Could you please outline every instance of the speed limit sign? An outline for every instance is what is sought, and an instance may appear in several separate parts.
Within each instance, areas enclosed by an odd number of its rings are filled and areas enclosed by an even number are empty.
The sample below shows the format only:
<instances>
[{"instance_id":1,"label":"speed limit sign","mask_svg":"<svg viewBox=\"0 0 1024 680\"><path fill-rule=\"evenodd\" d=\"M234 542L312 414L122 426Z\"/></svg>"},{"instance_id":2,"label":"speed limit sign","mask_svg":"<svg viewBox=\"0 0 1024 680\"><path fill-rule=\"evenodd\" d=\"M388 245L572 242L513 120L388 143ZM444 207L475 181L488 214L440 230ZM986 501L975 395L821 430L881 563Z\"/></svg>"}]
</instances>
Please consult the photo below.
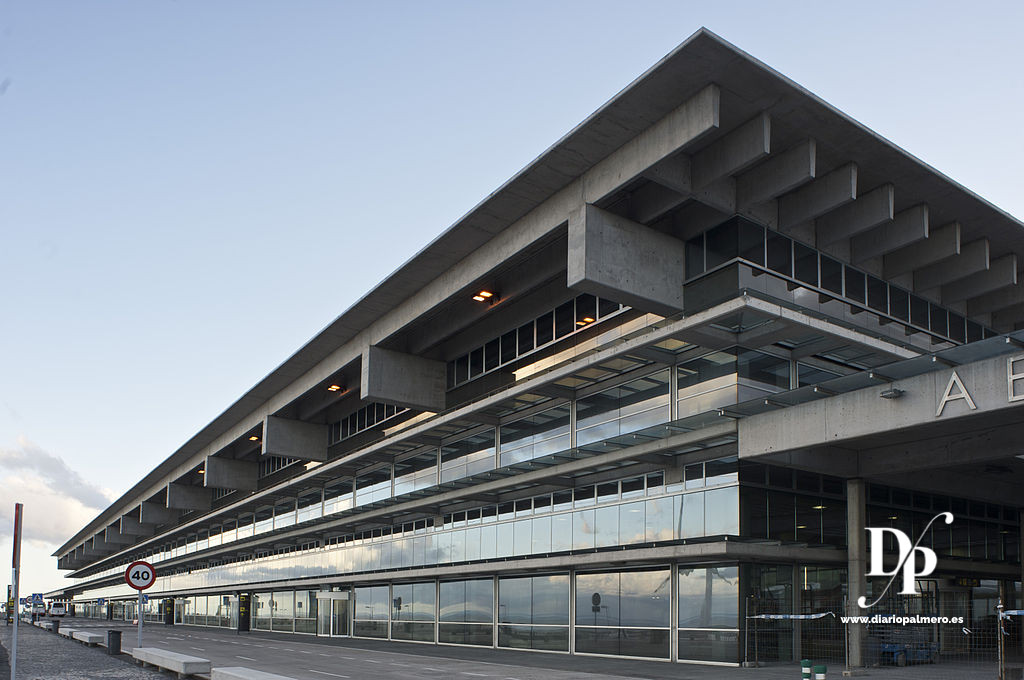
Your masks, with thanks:
<instances>
[{"instance_id":1,"label":"speed limit sign","mask_svg":"<svg viewBox=\"0 0 1024 680\"><path fill-rule=\"evenodd\" d=\"M124 575L126 583L131 587L140 591L151 587L155 581L155 571L152 565L144 561L136 561L129 565Z\"/></svg>"}]
</instances>

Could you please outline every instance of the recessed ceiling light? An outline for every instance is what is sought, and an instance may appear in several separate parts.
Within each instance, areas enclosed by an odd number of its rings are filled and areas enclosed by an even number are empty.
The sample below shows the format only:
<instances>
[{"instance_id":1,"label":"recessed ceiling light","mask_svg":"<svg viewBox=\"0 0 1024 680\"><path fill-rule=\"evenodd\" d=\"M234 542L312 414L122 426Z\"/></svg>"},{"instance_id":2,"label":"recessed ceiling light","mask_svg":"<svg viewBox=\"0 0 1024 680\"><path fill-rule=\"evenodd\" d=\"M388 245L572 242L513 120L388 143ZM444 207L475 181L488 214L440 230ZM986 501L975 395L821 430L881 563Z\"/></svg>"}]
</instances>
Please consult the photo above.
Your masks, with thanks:
<instances>
[{"instance_id":1,"label":"recessed ceiling light","mask_svg":"<svg viewBox=\"0 0 1024 680\"><path fill-rule=\"evenodd\" d=\"M332 384L326 389L331 392L336 392L341 390L342 388L341 386L336 384Z\"/></svg>"},{"instance_id":2,"label":"recessed ceiling light","mask_svg":"<svg viewBox=\"0 0 1024 680\"><path fill-rule=\"evenodd\" d=\"M812 506L812 509L819 510L819 511L822 510L827 509L826 506L822 505L815 505L817 506Z\"/></svg>"},{"instance_id":3,"label":"recessed ceiling light","mask_svg":"<svg viewBox=\"0 0 1024 680\"><path fill-rule=\"evenodd\" d=\"M205 474L205 470L198 470L198 474L203 475Z\"/></svg>"},{"instance_id":4,"label":"recessed ceiling light","mask_svg":"<svg viewBox=\"0 0 1024 680\"><path fill-rule=\"evenodd\" d=\"M259 437L254 435L249 437L249 441L258 441L259 439Z\"/></svg>"},{"instance_id":5,"label":"recessed ceiling light","mask_svg":"<svg viewBox=\"0 0 1024 680\"><path fill-rule=\"evenodd\" d=\"M487 302L494 305L498 300L498 296L494 293L490 291L486 290L482 290L474 295L472 299L479 302Z\"/></svg>"}]
</instances>

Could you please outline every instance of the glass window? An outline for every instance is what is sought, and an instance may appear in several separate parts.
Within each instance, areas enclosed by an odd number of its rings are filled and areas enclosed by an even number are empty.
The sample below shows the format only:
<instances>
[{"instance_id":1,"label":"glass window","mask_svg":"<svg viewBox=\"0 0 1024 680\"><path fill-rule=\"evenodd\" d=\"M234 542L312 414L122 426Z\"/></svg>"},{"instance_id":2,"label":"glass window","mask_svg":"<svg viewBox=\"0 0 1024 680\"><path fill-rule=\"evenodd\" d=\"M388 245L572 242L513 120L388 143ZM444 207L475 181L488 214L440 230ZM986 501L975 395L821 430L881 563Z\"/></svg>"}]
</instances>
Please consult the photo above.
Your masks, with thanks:
<instances>
[{"instance_id":1,"label":"glass window","mask_svg":"<svg viewBox=\"0 0 1024 680\"><path fill-rule=\"evenodd\" d=\"M588 294L584 294L577 297L575 301L575 325L580 328L594 322L597 317L597 300L595 296Z\"/></svg>"},{"instance_id":2,"label":"glass window","mask_svg":"<svg viewBox=\"0 0 1024 680\"><path fill-rule=\"evenodd\" d=\"M502 426L500 435L501 445L501 465L505 466L568 449L570 440L569 429L570 405L566 403Z\"/></svg>"},{"instance_id":3,"label":"glass window","mask_svg":"<svg viewBox=\"0 0 1024 680\"><path fill-rule=\"evenodd\" d=\"M820 287L839 296L843 295L843 283L842 264L838 261L826 256L822 254L820 257Z\"/></svg>"},{"instance_id":4,"label":"glass window","mask_svg":"<svg viewBox=\"0 0 1024 680\"><path fill-rule=\"evenodd\" d=\"M817 253L814 249L799 243L794 243L794 278L802 282L815 286L818 284L818 270Z\"/></svg>"},{"instance_id":5,"label":"glass window","mask_svg":"<svg viewBox=\"0 0 1024 680\"><path fill-rule=\"evenodd\" d=\"M354 626L353 631L356 636L386 638L388 629L388 614L390 607L388 586L368 586L354 588Z\"/></svg>"},{"instance_id":6,"label":"glass window","mask_svg":"<svg viewBox=\"0 0 1024 680\"><path fill-rule=\"evenodd\" d=\"M495 434L493 428L461 440L444 445L441 449L441 483L483 472L494 468L494 454Z\"/></svg>"},{"instance_id":7,"label":"glass window","mask_svg":"<svg viewBox=\"0 0 1024 680\"><path fill-rule=\"evenodd\" d=\"M501 350L500 351L500 360L501 364L505 364L514 360L517 355L517 343L516 330L513 330L501 336L500 341Z\"/></svg>"},{"instance_id":8,"label":"glass window","mask_svg":"<svg viewBox=\"0 0 1024 680\"><path fill-rule=\"evenodd\" d=\"M767 267L771 270L787 276L791 276L792 243L790 239L772 230L767 230L766 233L767 238L766 243L767 263Z\"/></svg>"},{"instance_id":9,"label":"glass window","mask_svg":"<svg viewBox=\"0 0 1024 680\"><path fill-rule=\"evenodd\" d=\"M555 338L561 338L573 332L575 328L574 302L571 300L555 308Z\"/></svg>"},{"instance_id":10,"label":"glass window","mask_svg":"<svg viewBox=\"0 0 1024 680\"><path fill-rule=\"evenodd\" d=\"M888 313L888 302L887 297L888 287L885 282L872 276L867 276L867 298L869 307L877 311L884 313Z\"/></svg>"},{"instance_id":11,"label":"glass window","mask_svg":"<svg viewBox=\"0 0 1024 680\"><path fill-rule=\"evenodd\" d=\"M395 477L395 488L394 492L396 496L419 489L434 486L437 482L437 449L432 449L428 451L395 463L394 473Z\"/></svg>"},{"instance_id":12,"label":"glass window","mask_svg":"<svg viewBox=\"0 0 1024 680\"><path fill-rule=\"evenodd\" d=\"M730 220L706 232L707 268L711 269L736 257L738 253L738 232L736 220Z\"/></svg>"},{"instance_id":13,"label":"glass window","mask_svg":"<svg viewBox=\"0 0 1024 680\"><path fill-rule=\"evenodd\" d=\"M434 642L435 603L436 599L435 582L429 582L409 584L395 584L392 588L391 635L392 639Z\"/></svg>"},{"instance_id":14,"label":"glass window","mask_svg":"<svg viewBox=\"0 0 1024 680\"><path fill-rule=\"evenodd\" d=\"M685 242L685 251L686 265L685 278L689 279L705 272L704 255L704 233Z\"/></svg>"},{"instance_id":15,"label":"glass window","mask_svg":"<svg viewBox=\"0 0 1024 680\"><path fill-rule=\"evenodd\" d=\"M316 630L317 608L316 591L297 591L295 594L295 632L315 634Z\"/></svg>"},{"instance_id":16,"label":"glass window","mask_svg":"<svg viewBox=\"0 0 1024 680\"><path fill-rule=\"evenodd\" d=\"M865 285L865 275L862 273L849 267L845 267L845 296L850 299L860 303L864 303L866 299Z\"/></svg>"},{"instance_id":17,"label":"glass window","mask_svg":"<svg viewBox=\"0 0 1024 680\"><path fill-rule=\"evenodd\" d=\"M658 570L591 573L576 574L576 648L578 652L587 653L664 658L668 658L668 630L670 610L670 583L671 573L667 568Z\"/></svg>"},{"instance_id":18,"label":"glass window","mask_svg":"<svg viewBox=\"0 0 1024 680\"><path fill-rule=\"evenodd\" d=\"M894 317L903 321L909 321L909 294L905 291L894 286L889 286L889 313Z\"/></svg>"},{"instance_id":19,"label":"glass window","mask_svg":"<svg viewBox=\"0 0 1024 680\"><path fill-rule=\"evenodd\" d=\"M737 355L737 366L740 377L767 384L780 389L790 389L790 360L753 350L744 350Z\"/></svg>"},{"instance_id":20,"label":"glass window","mask_svg":"<svg viewBox=\"0 0 1024 680\"><path fill-rule=\"evenodd\" d=\"M532 321L518 328L517 335L518 354L521 356L533 350L534 346L534 322Z\"/></svg>"},{"instance_id":21,"label":"glass window","mask_svg":"<svg viewBox=\"0 0 1024 680\"><path fill-rule=\"evenodd\" d=\"M539 317L536 321L536 346L539 347L551 342L554 338L554 312L549 312Z\"/></svg>"},{"instance_id":22,"label":"glass window","mask_svg":"<svg viewBox=\"0 0 1024 680\"><path fill-rule=\"evenodd\" d=\"M293 631L294 617L294 593L291 591L277 591L272 594L271 606L272 614L272 630L289 632Z\"/></svg>"},{"instance_id":23,"label":"glass window","mask_svg":"<svg viewBox=\"0 0 1024 680\"><path fill-rule=\"evenodd\" d=\"M764 266L765 260L765 231L764 227L749 221L740 219L739 221L739 256L744 259L759 265Z\"/></svg>"},{"instance_id":24,"label":"glass window","mask_svg":"<svg viewBox=\"0 0 1024 680\"><path fill-rule=\"evenodd\" d=\"M939 335L948 336L948 325L947 310L935 304L930 304L930 330Z\"/></svg>"},{"instance_id":25,"label":"glass window","mask_svg":"<svg viewBox=\"0 0 1024 680\"><path fill-rule=\"evenodd\" d=\"M498 366L500 361L500 343L499 339L495 339L485 344L484 349L484 370L488 371L492 370Z\"/></svg>"},{"instance_id":26,"label":"glass window","mask_svg":"<svg viewBox=\"0 0 1024 680\"><path fill-rule=\"evenodd\" d=\"M493 584L491 579L479 579L475 580L453 581L440 582L440 622L490 623L493 618Z\"/></svg>"},{"instance_id":27,"label":"glass window","mask_svg":"<svg viewBox=\"0 0 1024 680\"><path fill-rule=\"evenodd\" d=\"M356 495L356 506L381 500L391 497L391 467L387 465L357 476L355 481Z\"/></svg>"},{"instance_id":28,"label":"glass window","mask_svg":"<svg viewBox=\"0 0 1024 680\"><path fill-rule=\"evenodd\" d=\"M668 420L668 385L669 373L665 370L577 400L577 446L632 432Z\"/></svg>"},{"instance_id":29,"label":"glass window","mask_svg":"<svg viewBox=\"0 0 1024 680\"><path fill-rule=\"evenodd\" d=\"M911 294L910 299L910 305L911 323L922 328L929 328L929 305L927 301Z\"/></svg>"}]
</instances>

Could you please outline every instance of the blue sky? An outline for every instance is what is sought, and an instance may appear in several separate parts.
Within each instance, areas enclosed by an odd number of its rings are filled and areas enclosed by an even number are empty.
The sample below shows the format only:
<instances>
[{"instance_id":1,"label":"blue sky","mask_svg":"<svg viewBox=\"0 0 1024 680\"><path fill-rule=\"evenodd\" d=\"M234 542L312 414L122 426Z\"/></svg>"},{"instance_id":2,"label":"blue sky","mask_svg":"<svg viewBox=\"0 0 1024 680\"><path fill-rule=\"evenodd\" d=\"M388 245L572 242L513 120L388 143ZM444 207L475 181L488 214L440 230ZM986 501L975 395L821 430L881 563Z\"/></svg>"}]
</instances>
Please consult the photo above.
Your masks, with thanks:
<instances>
[{"instance_id":1,"label":"blue sky","mask_svg":"<svg viewBox=\"0 0 1024 680\"><path fill-rule=\"evenodd\" d=\"M1019 112L1024 108L1019 37L1024 5L1008 3L514 2L177 1L5 0L0 8L0 329L0 555L10 555L9 520L14 500L26 501L28 591L54 588L61 580L48 553L96 513L106 498L118 496L381 279L703 24L1013 215L1024 216L1018 161L1024 154Z\"/></svg>"}]
</instances>

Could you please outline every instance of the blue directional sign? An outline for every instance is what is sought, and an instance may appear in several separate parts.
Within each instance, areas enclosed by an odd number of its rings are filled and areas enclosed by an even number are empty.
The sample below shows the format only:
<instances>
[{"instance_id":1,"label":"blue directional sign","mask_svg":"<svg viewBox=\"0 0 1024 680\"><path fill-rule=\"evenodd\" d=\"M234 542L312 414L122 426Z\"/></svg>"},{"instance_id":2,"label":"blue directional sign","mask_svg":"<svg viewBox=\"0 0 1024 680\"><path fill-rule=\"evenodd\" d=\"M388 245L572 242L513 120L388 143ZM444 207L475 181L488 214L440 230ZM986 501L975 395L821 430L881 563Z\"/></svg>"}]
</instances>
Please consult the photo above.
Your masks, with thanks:
<instances>
[{"instance_id":1,"label":"blue directional sign","mask_svg":"<svg viewBox=\"0 0 1024 680\"><path fill-rule=\"evenodd\" d=\"M148 595L144 594L142 596L142 600L143 604L144 604L148 603L149 599Z\"/></svg>"},{"instance_id":2,"label":"blue directional sign","mask_svg":"<svg viewBox=\"0 0 1024 680\"><path fill-rule=\"evenodd\" d=\"M33 593L31 596L31 601L34 603L42 603L43 601L43 594L41 593Z\"/></svg>"},{"instance_id":3,"label":"blue directional sign","mask_svg":"<svg viewBox=\"0 0 1024 680\"><path fill-rule=\"evenodd\" d=\"M97 604L100 605L102 605L106 603L106 602L105 598L98 598L97 600Z\"/></svg>"}]
</instances>

